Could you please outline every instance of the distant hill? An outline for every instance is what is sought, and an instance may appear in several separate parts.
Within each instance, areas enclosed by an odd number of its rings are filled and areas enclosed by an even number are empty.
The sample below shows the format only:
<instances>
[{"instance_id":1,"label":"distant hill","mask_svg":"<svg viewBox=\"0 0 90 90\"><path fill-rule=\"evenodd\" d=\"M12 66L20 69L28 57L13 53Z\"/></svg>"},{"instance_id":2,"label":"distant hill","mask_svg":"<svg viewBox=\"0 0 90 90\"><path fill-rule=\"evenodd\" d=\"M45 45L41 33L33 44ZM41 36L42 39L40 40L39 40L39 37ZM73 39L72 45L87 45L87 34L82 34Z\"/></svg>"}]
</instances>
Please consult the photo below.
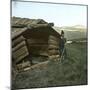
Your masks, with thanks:
<instances>
[{"instance_id":1,"label":"distant hill","mask_svg":"<svg viewBox=\"0 0 90 90\"><path fill-rule=\"evenodd\" d=\"M86 27L82 25L76 25L72 27L80 29L86 29Z\"/></svg>"},{"instance_id":2,"label":"distant hill","mask_svg":"<svg viewBox=\"0 0 90 90\"><path fill-rule=\"evenodd\" d=\"M70 26L57 27L53 27L58 33L62 33L61 32L62 29L65 33L65 38L66 36L67 40L78 39L83 38L87 38L87 30L84 26L80 25L77 25L73 26L70 27Z\"/></svg>"}]
</instances>

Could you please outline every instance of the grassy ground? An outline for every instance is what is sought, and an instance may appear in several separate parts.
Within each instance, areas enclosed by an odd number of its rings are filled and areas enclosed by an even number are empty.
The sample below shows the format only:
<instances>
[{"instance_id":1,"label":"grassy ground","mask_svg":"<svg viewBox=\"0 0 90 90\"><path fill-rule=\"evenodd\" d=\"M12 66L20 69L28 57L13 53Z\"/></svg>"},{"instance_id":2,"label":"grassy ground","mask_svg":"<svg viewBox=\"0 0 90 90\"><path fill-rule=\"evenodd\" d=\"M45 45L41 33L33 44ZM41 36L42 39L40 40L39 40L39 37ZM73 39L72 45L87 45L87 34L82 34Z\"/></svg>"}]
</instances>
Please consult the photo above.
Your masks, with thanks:
<instances>
[{"instance_id":1,"label":"grassy ground","mask_svg":"<svg viewBox=\"0 0 90 90\"><path fill-rule=\"evenodd\" d=\"M83 84L81 85L87 84L87 51L86 47L87 47L85 43L72 43L74 44L70 44L66 45L67 52L67 56L65 60L64 60L60 63L58 60L57 62L51 61L49 62L47 67L43 69L41 68L34 69L30 71L23 72L17 75L15 81L12 82L12 87L15 88L32 88L47 87L56 86L73 85L79 85Z\"/></svg>"}]
</instances>

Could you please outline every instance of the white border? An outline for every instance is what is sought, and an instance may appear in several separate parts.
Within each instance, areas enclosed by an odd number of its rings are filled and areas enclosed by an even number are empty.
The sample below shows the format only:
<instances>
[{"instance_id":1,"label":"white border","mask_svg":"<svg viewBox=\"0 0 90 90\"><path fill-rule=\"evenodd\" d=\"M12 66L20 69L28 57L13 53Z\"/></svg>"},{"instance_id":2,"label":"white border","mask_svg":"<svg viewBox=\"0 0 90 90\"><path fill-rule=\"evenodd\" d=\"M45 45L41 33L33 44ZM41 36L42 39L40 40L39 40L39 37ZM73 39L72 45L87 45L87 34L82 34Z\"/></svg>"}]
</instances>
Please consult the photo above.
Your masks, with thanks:
<instances>
[{"instance_id":1,"label":"white border","mask_svg":"<svg viewBox=\"0 0 90 90\"><path fill-rule=\"evenodd\" d=\"M1 0L0 3L0 90L9 90L10 88L10 56L11 58L10 53L10 0ZM90 0L60 0L61 1L57 0L30 0L32 1L36 1L51 2L62 3L66 3L81 4L85 4L90 5L89 1L90 1ZM76 89L79 90L90 90L90 77L89 79L89 85L87 86L69 86L63 87L47 88L42 88L42 90L46 90L50 89L54 90L58 89L57 90L61 89L62 90L73 90L71 89L76 90ZM88 57L88 69L90 66L90 57ZM88 34L90 32L89 28L90 28L88 25ZM89 13L88 11L88 16L89 16L90 16L90 12L88 9ZM90 20L89 17L88 17L88 24L90 23L89 20ZM89 47L90 45L90 43L88 43L88 45ZM90 72L88 73L89 75L87 76L90 76ZM88 51L90 48L88 47ZM30 90L32 90L31 88ZM37 90L39 90L38 88Z\"/></svg>"}]
</instances>

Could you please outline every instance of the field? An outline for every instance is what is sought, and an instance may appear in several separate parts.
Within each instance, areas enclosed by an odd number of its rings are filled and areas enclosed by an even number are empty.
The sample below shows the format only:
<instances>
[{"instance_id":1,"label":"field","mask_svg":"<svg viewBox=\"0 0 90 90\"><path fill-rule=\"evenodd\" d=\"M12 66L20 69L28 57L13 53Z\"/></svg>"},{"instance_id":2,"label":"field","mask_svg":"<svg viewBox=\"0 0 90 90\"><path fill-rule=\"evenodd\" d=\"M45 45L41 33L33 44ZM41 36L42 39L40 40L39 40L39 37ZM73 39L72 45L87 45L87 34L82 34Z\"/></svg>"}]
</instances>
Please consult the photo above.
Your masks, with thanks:
<instances>
[{"instance_id":1,"label":"field","mask_svg":"<svg viewBox=\"0 0 90 90\"><path fill-rule=\"evenodd\" d=\"M53 60L48 63L47 67L43 68L43 69L41 68L33 69L30 71L22 72L17 75L15 81L12 81L12 87L15 88L34 88L45 87L58 86L75 85L83 85L87 84L87 44L85 43L71 43L73 44L68 44L66 45L67 55L66 57L62 62L58 61L57 62L53 61Z\"/></svg>"}]
</instances>

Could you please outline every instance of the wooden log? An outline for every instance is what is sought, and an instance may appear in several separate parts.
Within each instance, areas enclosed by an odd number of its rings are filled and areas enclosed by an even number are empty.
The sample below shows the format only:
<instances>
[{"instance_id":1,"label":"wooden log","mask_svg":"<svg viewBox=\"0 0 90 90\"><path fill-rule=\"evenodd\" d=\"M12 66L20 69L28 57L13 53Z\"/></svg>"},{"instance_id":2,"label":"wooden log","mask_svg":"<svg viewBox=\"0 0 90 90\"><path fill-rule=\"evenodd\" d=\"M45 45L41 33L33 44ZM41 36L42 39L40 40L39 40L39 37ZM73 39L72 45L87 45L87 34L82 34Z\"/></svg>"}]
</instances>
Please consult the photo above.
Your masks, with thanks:
<instances>
[{"instance_id":1,"label":"wooden log","mask_svg":"<svg viewBox=\"0 0 90 90\"><path fill-rule=\"evenodd\" d=\"M50 27L50 25L48 24L32 24L29 26L28 24L28 30L29 28L30 27L35 28L46 27Z\"/></svg>"},{"instance_id":2,"label":"wooden log","mask_svg":"<svg viewBox=\"0 0 90 90\"><path fill-rule=\"evenodd\" d=\"M47 56L48 56L48 51L41 51L37 50L39 51L33 50L32 49L30 53L36 55Z\"/></svg>"},{"instance_id":3,"label":"wooden log","mask_svg":"<svg viewBox=\"0 0 90 90\"><path fill-rule=\"evenodd\" d=\"M41 50L36 53L35 50L33 53L35 53L38 55L44 56L48 56L48 51L46 50Z\"/></svg>"},{"instance_id":4,"label":"wooden log","mask_svg":"<svg viewBox=\"0 0 90 90\"><path fill-rule=\"evenodd\" d=\"M48 40L48 44L52 43L55 44L59 44L59 41L54 40L50 39Z\"/></svg>"},{"instance_id":5,"label":"wooden log","mask_svg":"<svg viewBox=\"0 0 90 90\"><path fill-rule=\"evenodd\" d=\"M47 69L47 64L48 66L49 61L44 61L46 62L42 62L31 66L30 68L24 69L24 71L28 70L37 69Z\"/></svg>"},{"instance_id":6,"label":"wooden log","mask_svg":"<svg viewBox=\"0 0 90 90\"><path fill-rule=\"evenodd\" d=\"M22 68L22 64L18 64L16 65L17 69L17 70L21 70Z\"/></svg>"},{"instance_id":7,"label":"wooden log","mask_svg":"<svg viewBox=\"0 0 90 90\"><path fill-rule=\"evenodd\" d=\"M30 67L31 66L29 61L24 61L26 62L23 62L19 64L16 65L16 66L18 70L23 69L27 67Z\"/></svg>"},{"instance_id":8,"label":"wooden log","mask_svg":"<svg viewBox=\"0 0 90 90\"><path fill-rule=\"evenodd\" d=\"M20 62L21 61L30 54L27 52L25 53L24 53L20 56L16 58L16 63Z\"/></svg>"},{"instance_id":9,"label":"wooden log","mask_svg":"<svg viewBox=\"0 0 90 90\"><path fill-rule=\"evenodd\" d=\"M60 39L52 35L50 35L49 37L49 41L50 40L60 41L58 40Z\"/></svg>"},{"instance_id":10,"label":"wooden log","mask_svg":"<svg viewBox=\"0 0 90 90\"><path fill-rule=\"evenodd\" d=\"M50 55L55 55L59 54L59 50L51 49L53 50L49 50L48 53Z\"/></svg>"},{"instance_id":11,"label":"wooden log","mask_svg":"<svg viewBox=\"0 0 90 90\"><path fill-rule=\"evenodd\" d=\"M32 69L29 67L27 67L22 70L26 71Z\"/></svg>"},{"instance_id":12,"label":"wooden log","mask_svg":"<svg viewBox=\"0 0 90 90\"><path fill-rule=\"evenodd\" d=\"M39 55L43 55L47 56L48 55L47 50L48 52L48 44L42 44L38 43L40 44L37 43L35 44L28 44L29 52L32 54Z\"/></svg>"},{"instance_id":13,"label":"wooden log","mask_svg":"<svg viewBox=\"0 0 90 90\"><path fill-rule=\"evenodd\" d=\"M59 49L59 45L52 45L52 44L48 46L48 49Z\"/></svg>"},{"instance_id":14,"label":"wooden log","mask_svg":"<svg viewBox=\"0 0 90 90\"><path fill-rule=\"evenodd\" d=\"M16 60L20 60L26 56L30 54L29 53L26 46L23 47L12 53L14 59Z\"/></svg>"},{"instance_id":15,"label":"wooden log","mask_svg":"<svg viewBox=\"0 0 90 90\"><path fill-rule=\"evenodd\" d=\"M60 55L52 55L48 57L50 58L48 59L52 60L56 59L60 59Z\"/></svg>"},{"instance_id":16,"label":"wooden log","mask_svg":"<svg viewBox=\"0 0 90 90\"><path fill-rule=\"evenodd\" d=\"M56 37L51 35L49 36L48 45L48 49L55 49L53 48L58 49L59 49L59 39Z\"/></svg>"},{"instance_id":17,"label":"wooden log","mask_svg":"<svg viewBox=\"0 0 90 90\"><path fill-rule=\"evenodd\" d=\"M28 29L26 27L24 28L11 28L15 30L12 30L11 34L12 40L13 40L19 36Z\"/></svg>"},{"instance_id":18,"label":"wooden log","mask_svg":"<svg viewBox=\"0 0 90 90\"><path fill-rule=\"evenodd\" d=\"M37 48L42 47L40 48L44 47L47 47L49 45L41 44L29 44L30 47L39 47Z\"/></svg>"},{"instance_id":19,"label":"wooden log","mask_svg":"<svg viewBox=\"0 0 90 90\"><path fill-rule=\"evenodd\" d=\"M33 45L35 46L31 45L28 45L28 46L30 50L30 51L35 50L35 51L39 51L42 50L40 51L48 50L48 46L46 45Z\"/></svg>"},{"instance_id":20,"label":"wooden log","mask_svg":"<svg viewBox=\"0 0 90 90\"><path fill-rule=\"evenodd\" d=\"M29 50L32 51L32 50L39 51L44 51L48 50L48 45L41 45L35 44L37 45L28 45Z\"/></svg>"},{"instance_id":21,"label":"wooden log","mask_svg":"<svg viewBox=\"0 0 90 90\"><path fill-rule=\"evenodd\" d=\"M22 36L19 37L12 41L12 47L16 46L18 44L23 41L25 41L25 38Z\"/></svg>"},{"instance_id":22,"label":"wooden log","mask_svg":"<svg viewBox=\"0 0 90 90\"><path fill-rule=\"evenodd\" d=\"M48 56L48 53L46 52L40 52L39 55L44 56Z\"/></svg>"},{"instance_id":23,"label":"wooden log","mask_svg":"<svg viewBox=\"0 0 90 90\"><path fill-rule=\"evenodd\" d=\"M14 47L12 49L13 52L17 51L19 49L24 46L26 46L26 43L27 42L23 41L21 42Z\"/></svg>"},{"instance_id":24,"label":"wooden log","mask_svg":"<svg viewBox=\"0 0 90 90\"><path fill-rule=\"evenodd\" d=\"M30 38L32 39L27 39L28 44L37 44L35 43L42 44L47 44L49 43L45 40L41 39L34 39Z\"/></svg>"},{"instance_id":25,"label":"wooden log","mask_svg":"<svg viewBox=\"0 0 90 90\"><path fill-rule=\"evenodd\" d=\"M11 28L23 28L27 26L23 24L15 24L11 26L13 27Z\"/></svg>"},{"instance_id":26,"label":"wooden log","mask_svg":"<svg viewBox=\"0 0 90 90\"><path fill-rule=\"evenodd\" d=\"M48 43L48 47L59 47L59 45L54 43L50 43L49 45Z\"/></svg>"}]
</instances>

